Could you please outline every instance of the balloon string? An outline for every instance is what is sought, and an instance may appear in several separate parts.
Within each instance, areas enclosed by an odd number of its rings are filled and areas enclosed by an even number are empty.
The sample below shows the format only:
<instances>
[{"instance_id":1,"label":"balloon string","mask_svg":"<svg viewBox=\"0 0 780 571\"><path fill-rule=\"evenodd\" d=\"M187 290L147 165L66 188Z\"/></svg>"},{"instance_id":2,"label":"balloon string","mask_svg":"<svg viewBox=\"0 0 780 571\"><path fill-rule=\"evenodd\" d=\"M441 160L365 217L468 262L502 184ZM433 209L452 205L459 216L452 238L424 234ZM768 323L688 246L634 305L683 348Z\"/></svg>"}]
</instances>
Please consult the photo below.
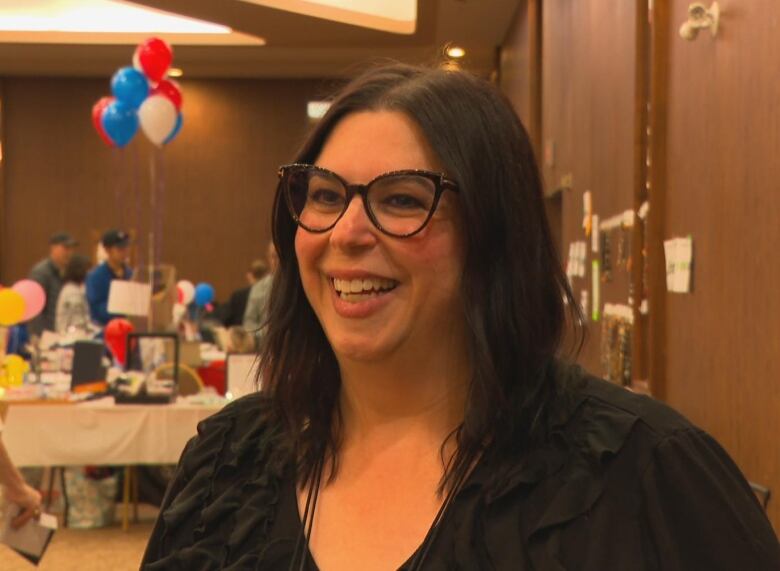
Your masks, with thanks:
<instances>
[{"instance_id":1,"label":"balloon string","mask_svg":"<svg viewBox=\"0 0 780 571\"><path fill-rule=\"evenodd\" d=\"M149 251L150 277L157 260L157 254L156 247L157 243L156 226L156 213L157 207L156 203L157 197L157 173L156 154L153 148L149 158L150 178L149 201L150 210L149 211Z\"/></svg>"},{"instance_id":2,"label":"balloon string","mask_svg":"<svg viewBox=\"0 0 780 571\"><path fill-rule=\"evenodd\" d=\"M150 290L154 292L154 276L157 258L156 251L157 241L155 217L156 215L156 201L157 197L156 182L157 177L156 168L157 168L155 151L153 148L149 156L150 181L149 192L148 238L149 240L148 246L149 256L148 279ZM149 307L147 328L150 332L152 330L154 305Z\"/></svg>"},{"instance_id":3,"label":"balloon string","mask_svg":"<svg viewBox=\"0 0 780 571\"><path fill-rule=\"evenodd\" d=\"M155 225L155 238L156 242L155 255L155 264L159 265L162 259L163 243L163 222L165 211L165 165L164 156L162 148L156 148L154 152L157 163L156 198L156 212L154 213Z\"/></svg>"},{"instance_id":4,"label":"balloon string","mask_svg":"<svg viewBox=\"0 0 780 571\"><path fill-rule=\"evenodd\" d=\"M111 154L111 182L113 183L115 194L115 206L117 213L117 227L122 229L124 225L123 198L123 183L124 179L121 175L121 161L123 154L122 149L111 149L110 156Z\"/></svg>"},{"instance_id":5,"label":"balloon string","mask_svg":"<svg viewBox=\"0 0 780 571\"><path fill-rule=\"evenodd\" d=\"M133 163L132 166L132 193L135 199L136 250L137 254L137 267L140 269L144 268L144 234L142 224L143 220L142 215L142 195L139 180L139 158L137 146L134 146L132 156Z\"/></svg>"}]
</instances>

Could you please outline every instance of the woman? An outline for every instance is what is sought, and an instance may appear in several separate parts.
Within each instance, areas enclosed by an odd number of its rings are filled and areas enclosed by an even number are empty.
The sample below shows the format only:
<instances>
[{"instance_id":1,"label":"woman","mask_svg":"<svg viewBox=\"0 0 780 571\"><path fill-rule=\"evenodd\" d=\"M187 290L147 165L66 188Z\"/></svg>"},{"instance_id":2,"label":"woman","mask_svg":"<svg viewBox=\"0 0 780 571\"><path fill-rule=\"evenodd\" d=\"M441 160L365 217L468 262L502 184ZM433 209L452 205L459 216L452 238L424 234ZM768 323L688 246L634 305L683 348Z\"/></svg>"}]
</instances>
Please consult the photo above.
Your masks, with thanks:
<instances>
[{"instance_id":1,"label":"woman","mask_svg":"<svg viewBox=\"0 0 780 571\"><path fill-rule=\"evenodd\" d=\"M544 214L541 185L527 135L504 98L490 85L463 73L395 65L368 72L341 91L292 164L281 168L272 228L280 262L271 297L267 339L262 355L263 391L237 401L204 423L185 451L145 555L143 569L569 569L771 569L780 562L776 537L739 470L710 437L664 406L594 378L557 359L564 331L566 303L578 324L575 303L556 256Z\"/></svg>"},{"instance_id":2,"label":"woman","mask_svg":"<svg viewBox=\"0 0 780 571\"><path fill-rule=\"evenodd\" d=\"M86 256L75 254L68 263L63 274L63 286L57 300L55 326L57 333L64 334L73 330L86 331L90 325L89 309L84 285L90 266L90 261Z\"/></svg>"}]
</instances>

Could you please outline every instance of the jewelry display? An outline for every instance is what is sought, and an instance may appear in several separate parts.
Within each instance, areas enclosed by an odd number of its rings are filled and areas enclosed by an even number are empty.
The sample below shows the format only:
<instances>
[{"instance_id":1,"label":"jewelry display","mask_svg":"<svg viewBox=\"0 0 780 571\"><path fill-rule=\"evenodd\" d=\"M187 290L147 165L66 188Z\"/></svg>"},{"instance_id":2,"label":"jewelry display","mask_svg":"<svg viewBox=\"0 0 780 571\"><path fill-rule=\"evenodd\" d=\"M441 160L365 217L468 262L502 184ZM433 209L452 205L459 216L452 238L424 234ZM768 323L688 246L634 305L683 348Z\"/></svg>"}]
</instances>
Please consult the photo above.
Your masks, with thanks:
<instances>
[{"instance_id":1,"label":"jewelry display","mask_svg":"<svg viewBox=\"0 0 780 571\"><path fill-rule=\"evenodd\" d=\"M609 232L603 230L600 234L600 240L601 242L600 246L601 268L601 280L604 282L611 282L612 277L611 273L612 269L611 258L611 246Z\"/></svg>"},{"instance_id":2,"label":"jewelry display","mask_svg":"<svg viewBox=\"0 0 780 571\"><path fill-rule=\"evenodd\" d=\"M606 379L620 385L627 386L631 384L632 374L632 363L631 346L633 330L633 319L630 307L606 304L602 321L600 350L602 366Z\"/></svg>"}]
</instances>

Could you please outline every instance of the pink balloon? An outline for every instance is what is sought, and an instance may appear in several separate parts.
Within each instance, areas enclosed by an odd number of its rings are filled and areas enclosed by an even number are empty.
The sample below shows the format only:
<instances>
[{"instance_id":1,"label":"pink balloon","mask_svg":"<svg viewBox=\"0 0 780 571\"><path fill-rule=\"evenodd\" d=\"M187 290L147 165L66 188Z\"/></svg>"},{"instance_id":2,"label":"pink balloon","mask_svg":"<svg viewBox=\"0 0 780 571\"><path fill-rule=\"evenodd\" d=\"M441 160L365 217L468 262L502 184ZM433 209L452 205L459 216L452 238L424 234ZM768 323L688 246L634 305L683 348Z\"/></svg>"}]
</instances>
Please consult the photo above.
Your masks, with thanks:
<instances>
[{"instance_id":1,"label":"pink balloon","mask_svg":"<svg viewBox=\"0 0 780 571\"><path fill-rule=\"evenodd\" d=\"M44 290L38 282L28 279L17 281L11 288L21 295L25 301L25 311L21 321L27 321L37 316L44 308L46 301L46 295Z\"/></svg>"}]
</instances>

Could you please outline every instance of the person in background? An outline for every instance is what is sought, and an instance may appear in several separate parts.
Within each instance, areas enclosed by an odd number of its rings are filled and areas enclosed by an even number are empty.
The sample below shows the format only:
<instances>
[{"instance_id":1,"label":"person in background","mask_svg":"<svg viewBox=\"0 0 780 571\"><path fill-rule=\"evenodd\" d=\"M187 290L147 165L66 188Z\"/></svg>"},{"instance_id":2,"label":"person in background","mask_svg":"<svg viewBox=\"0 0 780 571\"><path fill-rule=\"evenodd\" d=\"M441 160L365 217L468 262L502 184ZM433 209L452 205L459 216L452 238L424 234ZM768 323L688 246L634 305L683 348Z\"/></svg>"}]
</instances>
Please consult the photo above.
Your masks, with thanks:
<instances>
[{"instance_id":1,"label":"person in background","mask_svg":"<svg viewBox=\"0 0 780 571\"><path fill-rule=\"evenodd\" d=\"M26 323L20 323L8 328L6 347L5 349L7 354L16 354L27 360L29 360L32 356L29 350L29 345L30 339L28 327Z\"/></svg>"},{"instance_id":2,"label":"person in background","mask_svg":"<svg viewBox=\"0 0 780 571\"><path fill-rule=\"evenodd\" d=\"M268 273L251 287L243 320L243 325L246 330L254 334L258 348L262 335L261 329L266 321L268 300L273 282L274 274L278 266L278 255L273 242L269 242L267 250Z\"/></svg>"},{"instance_id":3,"label":"person in background","mask_svg":"<svg viewBox=\"0 0 780 571\"><path fill-rule=\"evenodd\" d=\"M231 326L228 330L227 345L225 349L228 353L245 354L255 353L255 341L254 336L240 325L235 326Z\"/></svg>"},{"instance_id":4,"label":"person in background","mask_svg":"<svg viewBox=\"0 0 780 571\"><path fill-rule=\"evenodd\" d=\"M90 322L90 316L84 283L91 264L87 257L76 253L68 264L63 275L63 284L56 306L56 315L55 326L57 333L63 334L74 328L83 331L88 329Z\"/></svg>"},{"instance_id":5,"label":"person in background","mask_svg":"<svg viewBox=\"0 0 780 571\"><path fill-rule=\"evenodd\" d=\"M259 259L252 262L246 274L246 278L248 285L233 292L230 297L227 303L221 306L217 309L221 322L225 327L238 326L242 326L250 293L252 286L264 277L268 272L268 266L264 261Z\"/></svg>"},{"instance_id":6,"label":"person in background","mask_svg":"<svg viewBox=\"0 0 780 571\"><path fill-rule=\"evenodd\" d=\"M63 283L62 275L78 243L69 233L61 232L51 236L49 240L49 256L37 263L30 271L29 278L37 282L43 287L46 297L45 305L41 313L28 324L29 334L39 335L45 330L55 331L55 315L57 300Z\"/></svg>"},{"instance_id":7,"label":"person in background","mask_svg":"<svg viewBox=\"0 0 780 571\"><path fill-rule=\"evenodd\" d=\"M13 528L17 529L25 524L31 518L40 516L41 494L25 482L24 478L12 462L1 438L0 439L0 484L3 489L4 498L10 503L18 506L22 509L13 519L11 524ZM2 418L0 418L0 437L2 433L3 423Z\"/></svg>"},{"instance_id":8,"label":"person in background","mask_svg":"<svg viewBox=\"0 0 780 571\"><path fill-rule=\"evenodd\" d=\"M119 316L111 315L108 311L108 301L111 282L115 279L128 280L131 276L131 271L128 265L129 246L130 238L126 232L114 229L106 232L102 237L101 242L106 254L106 260L91 271L86 277L86 295L88 302L91 319L103 327L112 319Z\"/></svg>"}]
</instances>

